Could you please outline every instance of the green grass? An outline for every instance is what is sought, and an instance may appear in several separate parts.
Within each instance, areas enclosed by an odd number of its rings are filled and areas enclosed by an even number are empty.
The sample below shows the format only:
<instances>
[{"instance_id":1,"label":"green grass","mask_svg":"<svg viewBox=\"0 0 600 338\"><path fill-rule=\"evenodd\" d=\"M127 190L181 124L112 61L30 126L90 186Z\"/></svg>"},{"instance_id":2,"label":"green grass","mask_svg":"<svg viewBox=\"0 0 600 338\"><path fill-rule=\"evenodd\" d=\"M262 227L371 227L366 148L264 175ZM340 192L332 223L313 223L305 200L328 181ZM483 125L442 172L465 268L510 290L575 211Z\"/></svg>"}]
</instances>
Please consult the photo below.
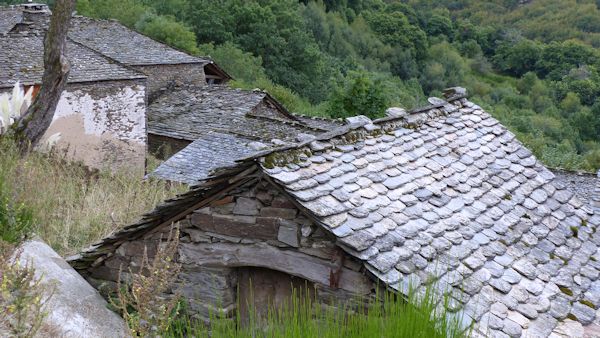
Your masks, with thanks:
<instances>
[{"instance_id":1,"label":"green grass","mask_svg":"<svg viewBox=\"0 0 600 338\"><path fill-rule=\"evenodd\" d=\"M319 304L310 296L293 295L289 302L278 308L270 307L265 315L260 316L251 308L248 320L244 323L240 320L239 312L235 319L219 317L211 314L209 325L184 315L176 320L169 331L163 334L162 337L201 337L252 338L256 337L283 338L304 338L308 337L325 338L347 337L352 338L393 338L398 337L417 338L468 337L469 331L461 327L462 318L450 314L446 309L446 302L431 291L434 287L428 287L425 292L419 296L411 291L407 301L390 292L385 292L382 296L366 302L367 306L363 309L350 308L342 305L336 308ZM440 301L444 304L436 308L435 303Z\"/></svg>"}]
</instances>

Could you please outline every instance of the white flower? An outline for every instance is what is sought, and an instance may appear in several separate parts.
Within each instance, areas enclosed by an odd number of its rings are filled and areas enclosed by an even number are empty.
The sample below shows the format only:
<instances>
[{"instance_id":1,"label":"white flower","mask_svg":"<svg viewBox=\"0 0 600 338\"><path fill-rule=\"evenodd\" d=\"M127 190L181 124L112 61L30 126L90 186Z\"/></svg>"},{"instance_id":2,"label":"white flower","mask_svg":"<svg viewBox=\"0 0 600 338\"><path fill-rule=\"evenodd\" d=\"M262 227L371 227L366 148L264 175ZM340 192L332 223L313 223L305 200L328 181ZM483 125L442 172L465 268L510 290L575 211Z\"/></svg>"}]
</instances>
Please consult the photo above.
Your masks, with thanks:
<instances>
[{"instance_id":1,"label":"white flower","mask_svg":"<svg viewBox=\"0 0 600 338\"><path fill-rule=\"evenodd\" d=\"M32 102L33 86L25 93L19 82L14 85L11 96L8 93L0 94L0 134L6 131L21 115L27 111Z\"/></svg>"}]
</instances>

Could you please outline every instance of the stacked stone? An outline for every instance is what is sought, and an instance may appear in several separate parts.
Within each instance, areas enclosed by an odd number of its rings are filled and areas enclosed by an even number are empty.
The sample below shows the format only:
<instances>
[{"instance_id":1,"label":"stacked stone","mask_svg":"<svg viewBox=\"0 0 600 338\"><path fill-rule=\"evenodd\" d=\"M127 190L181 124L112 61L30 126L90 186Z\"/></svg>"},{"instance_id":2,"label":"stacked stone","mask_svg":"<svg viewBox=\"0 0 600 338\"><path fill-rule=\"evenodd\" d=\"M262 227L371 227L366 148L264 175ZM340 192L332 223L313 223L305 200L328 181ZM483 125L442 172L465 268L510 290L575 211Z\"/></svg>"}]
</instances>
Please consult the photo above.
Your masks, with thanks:
<instances>
[{"instance_id":1,"label":"stacked stone","mask_svg":"<svg viewBox=\"0 0 600 338\"><path fill-rule=\"evenodd\" d=\"M180 260L184 265L182 277L178 284L185 297L189 300L194 312L204 317L208 317L208 309L219 303L222 312L231 313L236 309L237 276L234 269L225 266L238 266L234 263L224 263L220 267L207 267L203 265L215 266L214 261L209 262L197 257L207 250L218 250L220 244L228 248L234 245L239 251L243 245L249 249L270 247L286 251L297 251L303 254L314 257L329 264L337 253L337 248L332 237L299 212L293 203L269 184L263 181L256 186L246 186L213 203L209 206L195 211L185 220L181 222L182 230ZM372 290L366 283L347 287L343 285L339 290L320 283L314 283L317 299L324 303L330 302L333 296L341 302L350 302L357 296L363 296ZM343 262L345 270L355 271L358 276L362 264L349 257ZM261 266L276 269L276 265L268 261L274 257L261 257L265 261ZM328 280L330 275L325 275L323 280ZM230 257L234 260L239 258Z\"/></svg>"},{"instance_id":2,"label":"stacked stone","mask_svg":"<svg viewBox=\"0 0 600 338\"><path fill-rule=\"evenodd\" d=\"M253 182L239 188L203 208L196 210L176 224L181 232L178 262L182 264L181 271L171 293L181 295L187 300L192 312L201 318L208 320L211 312L232 316L236 313L237 299L237 267L254 266L283 270L274 261L277 255L289 252L300 260L308 257L325 268L324 272L304 272L309 276L320 273L322 278L318 280L306 278L313 285L317 299L325 304L336 298L339 304L351 304L357 300L357 296L367 296L374 290L368 278L361 273L362 265L351 257L341 260L343 266L337 267L334 261L336 256L340 254L333 237L300 213L292 202L268 183L264 181L257 184ZM161 240L168 239L170 227L160 231L146 234L141 238L128 240L117 246L113 253L100 264L89 269L88 279L96 286L104 285L107 292L115 289L120 270L126 280L129 267L135 272L145 253L152 259ZM337 269L342 270L343 280L339 286L329 284L330 272ZM259 261L248 265L240 255L257 249ZM212 256L210 252L224 252ZM300 270L302 266L288 268ZM274 255L269 257L265 253Z\"/></svg>"}]
</instances>

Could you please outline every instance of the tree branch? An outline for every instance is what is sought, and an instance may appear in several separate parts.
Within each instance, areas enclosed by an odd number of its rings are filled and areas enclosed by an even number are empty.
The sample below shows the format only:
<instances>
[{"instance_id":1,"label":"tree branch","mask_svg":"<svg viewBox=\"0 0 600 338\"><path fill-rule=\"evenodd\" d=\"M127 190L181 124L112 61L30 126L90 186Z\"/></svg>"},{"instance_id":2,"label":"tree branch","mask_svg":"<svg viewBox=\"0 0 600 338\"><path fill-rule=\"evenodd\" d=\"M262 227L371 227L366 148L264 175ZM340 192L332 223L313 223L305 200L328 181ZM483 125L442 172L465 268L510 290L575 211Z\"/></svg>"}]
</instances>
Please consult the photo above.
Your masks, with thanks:
<instances>
[{"instance_id":1,"label":"tree branch","mask_svg":"<svg viewBox=\"0 0 600 338\"><path fill-rule=\"evenodd\" d=\"M72 15L75 8L76 0L57 0L44 41L44 72L40 90L33 103L29 108L13 126L13 133L22 151L26 152L37 145L52 122L56 107L67 82L70 66L66 56L66 41Z\"/></svg>"}]
</instances>

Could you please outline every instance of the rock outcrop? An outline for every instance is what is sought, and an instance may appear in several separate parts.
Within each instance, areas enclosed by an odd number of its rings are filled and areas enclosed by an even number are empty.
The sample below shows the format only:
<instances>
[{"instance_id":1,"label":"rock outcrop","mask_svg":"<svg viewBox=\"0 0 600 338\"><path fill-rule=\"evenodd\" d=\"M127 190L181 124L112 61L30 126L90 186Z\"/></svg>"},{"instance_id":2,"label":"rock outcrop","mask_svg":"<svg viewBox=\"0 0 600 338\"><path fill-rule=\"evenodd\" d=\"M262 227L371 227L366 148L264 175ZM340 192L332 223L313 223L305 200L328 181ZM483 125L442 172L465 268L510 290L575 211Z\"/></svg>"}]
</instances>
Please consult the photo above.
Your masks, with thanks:
<instances>
[{"instance_id":1,"label":"rock outcrop","mask_svg":"<svg viewBox=\"0 0 600 338\"><path fill-rule=\"evenodd\" d=\"M46 316L38 336L45 336L45 332L52 332L52 336L65 337L100 337L105 338L125 337L129 336L127 327L124 322L118 315L107 308L107 303L94 288L90 285L61 257L50 247L40 240L35 239L26 242L19 247L20 254L18 258L21 265L27 264L35 269L36 277L42 279L42 283L49 286L49 292L53 292L45 306Z\"/></svg>"}]
</instances>

